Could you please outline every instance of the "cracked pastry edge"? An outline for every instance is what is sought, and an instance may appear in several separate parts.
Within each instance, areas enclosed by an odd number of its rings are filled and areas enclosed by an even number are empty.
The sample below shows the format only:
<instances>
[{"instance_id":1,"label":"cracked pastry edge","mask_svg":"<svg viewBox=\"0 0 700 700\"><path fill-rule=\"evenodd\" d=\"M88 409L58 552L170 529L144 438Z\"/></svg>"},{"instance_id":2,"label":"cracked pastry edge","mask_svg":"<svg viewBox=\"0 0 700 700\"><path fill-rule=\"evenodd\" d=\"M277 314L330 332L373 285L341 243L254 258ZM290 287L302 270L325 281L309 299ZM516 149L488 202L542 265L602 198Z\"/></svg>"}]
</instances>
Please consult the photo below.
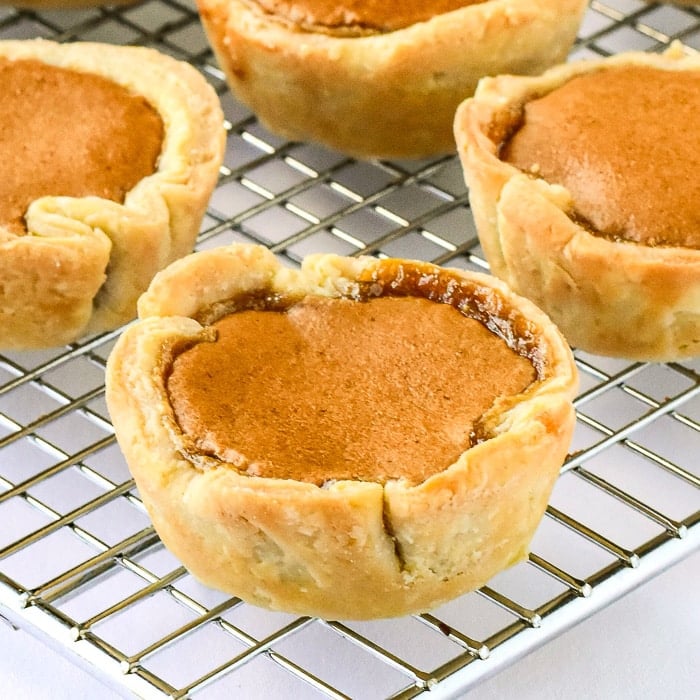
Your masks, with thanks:
<instances>
[{"instance_id":1,"label":"cracked pastry edge","mask_svg":"<svg viewBox=\"0 0 700 700\"><path fill-rule=\"evenodd\" d=\"M492 575L524 558L568 448L575 419L571 402L577 387L577 376L570 350L549 320L526 300L520 300L541 329L550 352L548 374L531 396L494 420L493 436L462 454L455 464L418 485L340 481L320 487L309 483L244 475L224 463L201 470L181 454L171 432L177 428L166 393L164 375L171 355L208 332L192 318L198 307L244 291L270 287L336 296L377 261L370 258L350 259L327 255L308 258L301 272L280 267L271 252L254 246L233 246L187 256L158 275L140 303L141 320L124 331L107 364L107 401L120 445L153 522L164 543L201 582L263 607L330 618L371 619L424 611L484 584ZM493 277L477 276L509 296L506 288Z\"/></svg>"},{"instance_id":2,"label":"cracked pastry edge","mask_svg":"<svg viewBox=\"0 0 700 700\"><path fill-rule=\"evenodd\" d=\"M479 77L504 72L536 73L566 58L588 2L581 0L490 0L443 13L405 28L361 36L336 36L323 32L304 31L265 13L248 0L198 0L199 13L210 43L232 91L272 131L287 139L316 142L358 158L432 156L456 151L451 126L458 102L474 92Z\"/></svg>"},{"instance_id":3,"label":"cracked pastry edge","mask_svg":"<svg viewBox=\"0 0 700 700\"><path fill-rule=\"evenodd\" d=\"M666 361L695 357L700 354L700 250L669 246L652 247L630 242L609 240L591 233L572 218L573 199L564 187L531 177L497 157L503 138L489 136L494 129L504 137L509 125L515 124L522 105L557 88L575 76L607 67L641 65L667 70L700 70L700 56L685 53L680 43L674 43L662 54L627 52L603 59L577 61L555 67L534 78L505 75L482 79L473 98L465 99L456 112L454 124L455 137L479 237L492 272L547 312L572 346L594 353L633 360Z\"/></svg>"},{"instance_id":4,"label":"cracked pastry edge","mask_svg":"<svg viewBox=\"0 0 700 700\"><path fill-rule=\"evenodd\" d=\"M0 347L20 349L49 347L71 342L82 336L116 328L135 316L137 300L157 271L192 249L223 158L225 139L223 113L216 93L194 67L151 49L84 42L61 44L39 38L35 40L8 40L0 42L0 56L11 60L32 59L63 68L100 75L147 99L164 121L163 144L155 172L138 183L120 203L94 196L81 198L44 196L33 201L26 211L27 235L13 236L0 228L0 277L4 281L0 295Z\"/></svg>"}]
</instances>

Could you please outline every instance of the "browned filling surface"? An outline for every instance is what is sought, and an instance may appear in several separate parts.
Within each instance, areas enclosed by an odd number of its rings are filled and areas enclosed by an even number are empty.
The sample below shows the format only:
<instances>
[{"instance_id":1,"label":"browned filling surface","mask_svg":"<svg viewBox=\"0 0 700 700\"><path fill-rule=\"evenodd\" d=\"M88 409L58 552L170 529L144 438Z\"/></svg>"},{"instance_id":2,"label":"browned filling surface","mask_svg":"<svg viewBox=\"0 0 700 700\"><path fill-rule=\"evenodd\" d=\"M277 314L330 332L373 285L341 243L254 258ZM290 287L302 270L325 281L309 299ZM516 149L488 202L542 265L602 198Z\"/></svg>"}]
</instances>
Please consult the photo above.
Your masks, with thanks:
<instances>
[{"instance_id":1,"label":"browned filling surface","mask_svg":"<svg viewBox=\"0 0 700 700\"><path fill-rule=\"evenodd\" d=\"M10 61L0 56L0 224L19 236L26 232L24 218L28 205L41 196L67 196L80 197L94 195L119 202L123 201L126 193L142 179L155 171L163 140L163 124L161 118L145 99L102 77L48 65L36 60Z\"/></svg>"},{"instance_id":2,"label":"browned filling surface","mask_svg":"<svg viewBox=\"0 0 700 700\"><path fill-rule=\"evenodd\" d=\"M502 148L501 157L520 169L566 187L572 194L577 214L592 230L613 238L653 245L671 245L700 249L700 71L669 71L640 66L605 69L575 78L541 98L525 104L522 124Z\"/></svg>"},{"instance_id":3,"label":"browned filling surface","mask_svg":"<svg viewBox=\"0 0 700 700\"><path fill-rule=\"evenodd\" d=\"M378 297L365 302L309 296L284 311L248 310L230 314L214 324L219 339L193 346L176 357L166 385L179 427L202 452L232 463L249 474L318 483L346 479L380 482L402 478L416 484L451 465L468 447L474 422L500 397L515 396L537 379L532 363L509 348L501 338L448 304L412 297Z\"/></svg>"},{"instance_id":4,"label":"browned filling surface","mask_svg":"<svg viewBox=\"0 0 700 700\"><path fill-rule=\"evenodd\" d=\"M433 0L427 3L416 0L406 0L402 2L386 2L386 0L349 0L339 3L328 0L254 0L264 11L286 22L308 29L315 27L328 29L355 28L373 30L379 32L394 31L468 5L480 4L487 0Z\"/></svg>"}]
</instances>

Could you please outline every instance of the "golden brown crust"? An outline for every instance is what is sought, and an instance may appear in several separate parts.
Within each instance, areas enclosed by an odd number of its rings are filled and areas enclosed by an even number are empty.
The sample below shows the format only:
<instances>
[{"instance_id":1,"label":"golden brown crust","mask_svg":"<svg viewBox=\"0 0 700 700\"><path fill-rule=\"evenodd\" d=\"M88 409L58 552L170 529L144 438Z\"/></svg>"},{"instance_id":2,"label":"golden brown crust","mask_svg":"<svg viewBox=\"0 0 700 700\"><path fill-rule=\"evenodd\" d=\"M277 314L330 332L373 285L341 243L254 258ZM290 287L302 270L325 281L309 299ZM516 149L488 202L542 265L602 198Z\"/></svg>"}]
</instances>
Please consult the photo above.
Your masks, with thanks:
<instances>
[{"instance_id":1,"label":"golden brown crust","mask_svg":"<svg viewBox=\"0 0 700 700\"><path fill-rule=\"evenodd\" d=\"M538 349L540 380L522 394L499 403L483 418L486 438L462 454L450 467L413 486L396 479L385 484L340 480L322 487L306 482L244 475L231 465L214 459L196 464L177 449L181 441L167 394L165 376L175 353L207 336L208 329L193 319L203 307L243 294L274 290L295 296L309 294L353 297L359 288L385 276L387 261L317 256L305 260L301 271L282 268L267 249L239 245L193 254L162 271L140 302L141 321L125 330L107 363L107 399L117 436L145 504L163 541L202 582L264 607L332 618L369 618L395 616L428 609L485 583L492 575L524 557L566 453L574 423L572 401L578 382L571 352L549 319L525 299L517 298L494 277L403 261L398 269L438 275L508 307L510 318L526 327Z\"/></svg>"},{"instance_id":2,"label":"golden brown crust","mask_svg":"<svg viewBox=\"0 0 700 700\"><path fill-rule=\"evenodd\" d=\"M446 12L398 30L358 36L333 36L324 31L305 31L262 12L258 6L244 0L198 0L200 14L212 47L233 91L271 129L289 139L315 141L357 157L419 157L455 151L451 126L455 110L460 101L472 93L480 76L504 72L535 73L566 58L587 3L581 0L492 0Z\"/></svg>"},{"instance_id":3,"label":"golden brown crust","mask_svg":"<svg viewBox=\"0 0 700 700\"><path fill-rule=\"evenodd\" d=\"M646 246L631 242L609 240L586 231L570 214L574 208L570 193L563 188L529 176L498 158L498 150L508 131L517 122L520 108L526 101L549 92L575 76L604 67L634 65L655 67L666 70L695 70L700 69L700 58L684 55L676 45L663 55L630 52L607 59L569 63L530 79L507 76L483 79L473 99L463 102L455 117L455 134L482 246L494 274L507 282L517 292L530 298L550 315L572 345L594 353L644 360L673 360L700 354L700 250L680 247Z\"/></svg>"},{"instance_id":4,"label":"golden brown crust","mask_svg":"<svg viewBox=\"0 0 700 700\"><path fill-rule=\"evenodd\" d=\"M25 217L28 234L19 236L0 228L0 348L50 347L73 341L84 335L118 327L135 315L136 300L159 269L192 249L209 197L217 179L225 141L222 112L216 95L196 69L150 49L85 43L59 44L45 40L0 42L0 55L10 60L32 59L64 68L98 74L146 98L161 116L166 130L156 172L140 181L127 195L123 204L93 196L80 198L45 196L31 202Z\"/></svg>"}]
</instances>

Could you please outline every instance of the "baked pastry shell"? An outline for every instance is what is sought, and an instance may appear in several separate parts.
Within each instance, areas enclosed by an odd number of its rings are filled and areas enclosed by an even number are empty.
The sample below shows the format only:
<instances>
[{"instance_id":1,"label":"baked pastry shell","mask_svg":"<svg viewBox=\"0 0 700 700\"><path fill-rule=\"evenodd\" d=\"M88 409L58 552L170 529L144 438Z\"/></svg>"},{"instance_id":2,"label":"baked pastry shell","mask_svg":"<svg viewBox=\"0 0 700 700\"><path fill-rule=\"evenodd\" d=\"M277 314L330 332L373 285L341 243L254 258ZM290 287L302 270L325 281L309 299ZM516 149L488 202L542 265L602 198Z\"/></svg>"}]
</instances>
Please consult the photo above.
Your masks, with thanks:
<instances>
[{"instance_id":1,"label":"baked pastry shell","mask_svg":"<svg viewBox=\"0 0 700 700\"><path fill-rule=\"evenodd\" d=\"M109 359L107 369L107 400L117 437L145 505L162 540L199 581L261 607L329 618L364 619L396 616L430 609L482 584L499 571L524 558L566 454L574 423L573 399L578 377L570 350L549 319L525 299L517 299L494 277L453 270L441 272L460 284L472 285L492 301L507 300L538 337L544 375L525 394L500 400L484 418L490 437L461 454L454 463L416 486L396 480L385 484L345 480L319 486L294 480L247 476L219 459L187 456L187 442L177 426L164 382L173 357L183 348L211 337L211 330L192 318L203 308L245 293L278 291L329 296L353 295L358 280L369 280L382 263L373 258L350 259L327 255L307 258L300 272L281 267L270 251L254 246L233 246L191 255L160 273L139 303L141 320L124 331ZM437 268L420 264L428 276Z\"/></svg>"},{"instance_id":2,"label":"baked pastry shell","mask_svg":"<svg viewBox=\"0 0 700 700\"><path fill-rule=\"evenodd\" d=\"M262 12L255 2L248 0L198 0L201 19L212 47L233 92L272 131L292 140L313 141L357 157L420 157L455 152L452 123L459 101L472 94L480 77L505 72L536 74L565 58L573 42L587 2L580 0L492 0L458 9L396 31L354 36L338 36L299 28Z\"/></svg>"},{"instance_id":3,"label":"baked pastry shell","mask_svg":"<svg viewBox=\"0 0 700 700\"><path fill-rule=\"evenodd\" d=\"M216 93L193 67L151 49L82 42L59 44L48 40L0 41L0 56L10 60L29 59L75 71L100 75L136 94L143 96L161 116L164 126L163 143L156 170L127 193L123 204L96 196L85 197L45 196L32 201L25 215L27 234L18 236L0 229L0 347L20 349L50 347L74 341L85 335L115 329L136 315L136 302L158 270L192 250L210 196L217 180L225 143L224 117Z\"/></svg>"},{"instance_id":4,"label":"baked pastry shell","mask_svg":"<svg viewBox=\"0 0 700 700\"><path fill-rule=\"evenodd\" d=\"M455 136L480 241L492 272L514 289L545 310L572 345L592 353L636 360L669 361L700 355L700 249L667 246L653 246L608 239L590 232L571 217L575 205L570 193L563 187L526 174L498 157L502 134L518 122L520 108L529 101L550 92L578 75L614 66L643 65L668 70L700 70L700 57L684 55L679 45L674 45L662 56L632 51L605 59L575 62L553 68L538 77L499 76L482 80L473 98L463 101L455 115Z\"/></svg>"}]
</instances>

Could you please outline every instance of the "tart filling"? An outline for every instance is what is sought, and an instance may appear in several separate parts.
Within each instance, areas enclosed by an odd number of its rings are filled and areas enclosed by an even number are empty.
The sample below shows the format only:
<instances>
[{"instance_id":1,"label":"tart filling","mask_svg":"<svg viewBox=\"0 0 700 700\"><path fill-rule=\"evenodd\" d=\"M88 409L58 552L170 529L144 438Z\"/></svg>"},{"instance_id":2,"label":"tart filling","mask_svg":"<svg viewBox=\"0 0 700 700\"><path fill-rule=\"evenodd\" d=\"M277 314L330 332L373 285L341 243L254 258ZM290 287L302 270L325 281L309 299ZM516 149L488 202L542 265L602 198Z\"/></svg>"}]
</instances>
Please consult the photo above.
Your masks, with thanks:
<instances>
[{"instance_id":1,"label":"tart filling","mask_svg":"<svg viewBox=\"0 0 700 700\"><path fill-rule=\"evenodd\" d=\"M0 56L0 92L2 96L2 129L0 133L0 160L4 171L13 175L0 178L0 226L18 235L26 233L24 214L32 201L46 195L80 197L94 195L122 203L126 194L141 180L155 171L162 146L164 128L161 116L144 98L101 76L53 66L34 59L11 61Z\"/></svg>"},{"instance_id":2,"label":"tart filling","mask_svg":"<svg viewBox=\"0 0 700 700\"><path fill-rule=\"evenodd\" d=\"M177 423L197 450L232 464L245 473L274 478L292 478L321 485L330 481L350 479L382 483L399 478L413 485L450 466L477 438L479 418L500 398L524 392L536 376L533 365L480 323L450 306L415 297L377 297L361 303L345 298L336 299L308 296L284 310L247 310L229 315L213 324L217 341L193 346L176 357L166 383Z\"/></svg>"},{"instance_id":3,"label":"tart filling","mask_svg":"<svg viewBox=\"0 0 700 700\"><path fill-rule=\"evenodd\" d=\"M688 128L700 115L700 71L670 71L648 66L621 66L579 75L545 95L524 104L522 118L513 135L502 144L500 154L503 160L550 183L562 185L571 193L575 214L594 233L612 238L645 244L700 248L700 211L696 204L700 198L700 129Z\"/></svg>"},{"instance_id":4,"label":"tart filling","mask_svg":"<svg viewBox=\"0 0 700 700\"><path fill-rule=\"evenodd\" d=\"M168 548L203 582L266 608L333 618L368 619L424 611L483 584L494 574L524 557L565 457L574 424L573 399L578 379L570 350L547 316L492 277L412 261L310 256L298 271L281 266L269 249L236 245L193 254L160 272L139 302L140 320L123 332L108 361L106 397L118 440L157 531Z\"/></svg>"},{"instance_id":5,"label":"tart filling","mask_svg":"<svg viewBox=\"0 0 700 700\"><path fill-rule=\"evenodd\" d=\"M335 34L357 34L390 32L407 27L418 22L424 22L439 14L443 14L470 5L479 4L488 0L433 0L428 3L412 0L399 3L388 3L381 0L364 0L360 2L337 3L324 0L250 0L251 4L257 5L266 13L288 25L304 31L320 31Z\"/></svg>"}]
</instances>

